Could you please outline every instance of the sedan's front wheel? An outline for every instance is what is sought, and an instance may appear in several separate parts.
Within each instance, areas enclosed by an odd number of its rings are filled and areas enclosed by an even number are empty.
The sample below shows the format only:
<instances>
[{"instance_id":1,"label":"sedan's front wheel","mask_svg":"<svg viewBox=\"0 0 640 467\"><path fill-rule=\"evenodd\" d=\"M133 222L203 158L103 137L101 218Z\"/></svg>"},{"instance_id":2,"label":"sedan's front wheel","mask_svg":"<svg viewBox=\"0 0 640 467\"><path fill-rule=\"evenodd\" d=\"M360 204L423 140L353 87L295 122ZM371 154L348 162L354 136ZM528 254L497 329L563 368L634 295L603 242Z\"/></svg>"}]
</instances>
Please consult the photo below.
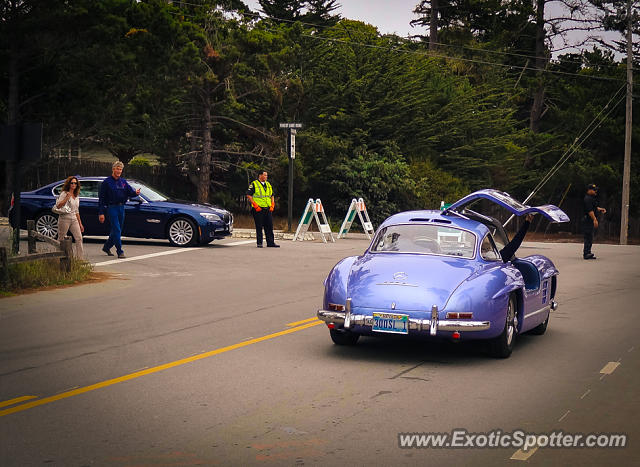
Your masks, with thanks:
<instances>
[{"instance_id":1,"label":"sedan's front wheel","mask_svg":"<svg viewBox=\"0 0 640 467\"><path fill-rule=\"evenodd\" d=\"M58 235L58 218L54 214L45 212L37 216L35 223L35 230L42 235L53 239L57 239Z\"/></svg>"},{"instance_id":2,"label":"sedan's front wheel","mask_svg":"<svg viewBox=\"0 0 640 467\"><path fill-rule=\"evenodd\" d=\"M175 246L186 247L194 245L197 239L196 234L197 231L194 223L190 220L186 218L178 218L171 221L168 227L168 238L171 244Z\"/></svg>"},{"instance_id":3,"label":"sedan's front wheel","mask_svg":"<svg viewBox=\"0 0 640 467\"><path fill-rule=\"evenodd\" d=\"M491 341L491 354L497 358L508 358L512 352L518 325L516 303L515 298L512 294L509 298L504 328L502 333L496 338Z\"/></svg>"}]
</instances>

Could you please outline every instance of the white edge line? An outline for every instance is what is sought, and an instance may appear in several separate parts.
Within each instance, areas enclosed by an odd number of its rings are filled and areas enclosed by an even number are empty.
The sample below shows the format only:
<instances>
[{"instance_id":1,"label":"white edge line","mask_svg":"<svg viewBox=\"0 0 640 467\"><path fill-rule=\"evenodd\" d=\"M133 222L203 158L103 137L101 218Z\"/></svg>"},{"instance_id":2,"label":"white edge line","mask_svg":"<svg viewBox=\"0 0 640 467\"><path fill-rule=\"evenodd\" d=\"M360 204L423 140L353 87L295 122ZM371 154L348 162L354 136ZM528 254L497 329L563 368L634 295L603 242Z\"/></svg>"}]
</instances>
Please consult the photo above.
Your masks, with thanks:
<instances>
[{"instance_id":1,"label":"white edge line","mask_svg":"<svg viewBox=\"0 0 640 467\"><path fill-rule=\"evenodd\" d=\"M170 255L184 252L195 251L202 249L200 246L195 248L182 248L165 251L132 257L128 258L111 260L92 264L96 267L133 261L155 257L160 256Z\"/></svg>"},{"instance_id":2,"label":"white edge line","mask_svg":"<svg viewBox=\"0 0 640 467\"><path fill-rule=\"evenodd\" d=\"M234 242L222 244L218 245L220 246L232 246L248 244L252 243L256 243L255 239L253 240L247 240Z\"/></svg>"},{"instance_id":3,"label":"white edge line","mask_svg":"<svg viewBox=\"0 0 640 467\"><path fill-rule=\"evenodd\" d=\"M108 260L103 262L93 263L94 267L106 266L114 264L118 264L131 261L135 261L145 259L161 256L175 254L184 252L200 250L203 247L192 247L190 248L179 248L171 250L154 253L127 258L121 259ZM245 240L229 243L222 244L219 246L234 246L248 244L255 242L255 240Z\"/></svg>"},{"instance_id":4,"label":"white edge line","mask_svg":"<svg viewBox=\"0 0 640 467\"><path fill-rule=\"evenodd\" d=\"M589 388L580 398L580 399L584 399L584 397L586 397L591 391Z\"/></svg>"},{"instance_id":5,"label":"white edge line","mask_svg":"<svg viewBox=\"0 0 640 467\"><path fill-rule=\"evenodd\" d=\"M570 410L567 410L558 421L559 422L561 422L570 412Z\"/></svg>"}]
</instances>

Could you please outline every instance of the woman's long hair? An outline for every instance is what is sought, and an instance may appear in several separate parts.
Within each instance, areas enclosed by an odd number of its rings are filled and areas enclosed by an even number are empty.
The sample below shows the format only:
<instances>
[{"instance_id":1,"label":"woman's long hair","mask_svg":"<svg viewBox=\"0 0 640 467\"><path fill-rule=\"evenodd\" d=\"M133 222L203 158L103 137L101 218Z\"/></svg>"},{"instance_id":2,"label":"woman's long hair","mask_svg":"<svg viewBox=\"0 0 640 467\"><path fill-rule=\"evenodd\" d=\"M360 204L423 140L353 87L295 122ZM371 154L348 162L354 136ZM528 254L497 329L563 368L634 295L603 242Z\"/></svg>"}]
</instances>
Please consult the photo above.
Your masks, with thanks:
<instances>
[{"instance_id":1,"label":"woman's long hair","mask_svg":"<svg viewBox=\"0 0 640 467\"><path fill-rule=\"evenodd\" d=\"M65 181L62 188L62 191L69 192L70 188L71 181L76 180L77 184L73 194L76 197L78 197L80 189L80 183L76 176L69 176Z\"/></svg>"}]
</instances>

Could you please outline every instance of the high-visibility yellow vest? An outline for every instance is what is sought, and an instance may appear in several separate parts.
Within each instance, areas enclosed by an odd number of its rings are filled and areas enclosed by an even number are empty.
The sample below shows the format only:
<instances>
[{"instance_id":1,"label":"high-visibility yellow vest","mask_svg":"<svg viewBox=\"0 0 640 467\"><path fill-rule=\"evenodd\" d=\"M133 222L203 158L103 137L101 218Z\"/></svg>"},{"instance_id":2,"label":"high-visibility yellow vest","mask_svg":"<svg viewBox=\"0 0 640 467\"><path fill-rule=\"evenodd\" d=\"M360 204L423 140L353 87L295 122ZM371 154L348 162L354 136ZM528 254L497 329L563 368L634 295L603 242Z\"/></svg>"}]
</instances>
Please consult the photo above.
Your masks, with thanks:
<instances>
[{"instance_id":1,"label":"high-visibility yellow vest","mask_svg":"<svg viewBox=\"0 0 640 467\"><path fill-rule=\"evenodd\" d=\"M253 199L259 207L263 208L267 208L271 206L271 197L273 196L273 192L272 187L269 182L266 182L266 190L258 179L253 182L254 190Z\"/></svg>"}]
</instances>

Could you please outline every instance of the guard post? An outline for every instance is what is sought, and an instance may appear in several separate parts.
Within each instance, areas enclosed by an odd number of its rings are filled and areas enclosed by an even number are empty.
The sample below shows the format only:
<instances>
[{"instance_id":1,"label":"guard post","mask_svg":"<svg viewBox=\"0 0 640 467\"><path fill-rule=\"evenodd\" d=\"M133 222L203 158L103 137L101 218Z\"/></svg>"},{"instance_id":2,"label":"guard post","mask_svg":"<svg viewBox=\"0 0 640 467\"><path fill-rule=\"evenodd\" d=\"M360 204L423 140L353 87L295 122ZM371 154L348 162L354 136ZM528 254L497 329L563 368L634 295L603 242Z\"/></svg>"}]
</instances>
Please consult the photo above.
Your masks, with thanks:
<instances>
[{"instance_id":1,"label":"guard post","mask_svg":"<svg viewBox=\"0 0 640 467\"><path fill-rule=\"evenodd\" d=\"M298 129L302 128L302 123L279 123L279 128L288 129L288 140L287 149L289 161L288 200L288 232L291 232L292 228L292 216L293 194L293 176L294 178L293 162L295 159L295 136Z\"/></svg>"}]
</instances>

